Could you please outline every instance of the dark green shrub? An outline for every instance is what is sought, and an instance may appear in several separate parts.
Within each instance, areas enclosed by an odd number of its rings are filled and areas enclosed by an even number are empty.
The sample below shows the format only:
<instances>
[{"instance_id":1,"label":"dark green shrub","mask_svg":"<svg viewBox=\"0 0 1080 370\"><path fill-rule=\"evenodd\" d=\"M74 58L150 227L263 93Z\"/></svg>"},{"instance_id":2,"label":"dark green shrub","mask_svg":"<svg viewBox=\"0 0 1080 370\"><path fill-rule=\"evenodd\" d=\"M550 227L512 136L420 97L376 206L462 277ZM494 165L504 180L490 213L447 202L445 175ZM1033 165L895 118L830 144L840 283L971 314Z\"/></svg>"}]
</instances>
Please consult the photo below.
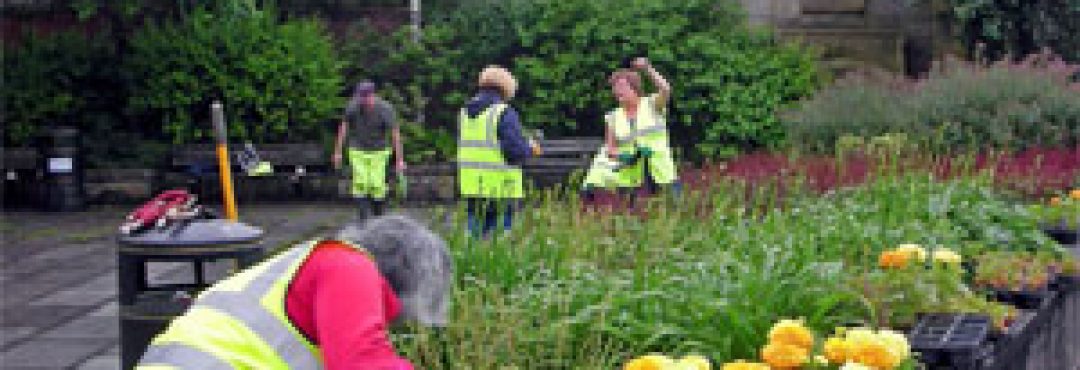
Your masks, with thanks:
<instances>
[{"instance_id":1,"label":"dark green shrub","mask_svg":"<svg viewBox=\"0 0 1080 370\"><path fill-rule=\"evenodd\" d=\"M197 9L178 22L151 22L138 31L131 41L131 55L124 67L130 97L127 107L130 114L144 122L146 132L161 135L175 143L190 142L213 136L209 121L209 104L216 99L223 102L231 137L259 142L272 142L308 140L328 137L325 123L338 117L343 100L338 96L341 89L340 64L334 56L330 39L320 24L310 20L276 21L275 11L232 6L211 10Z\"/></svg>"},{"instance_id":2,"label":"dark green shrub","mask_svg":"<svg viewBox=\"0 0 1080 370\"><path fill-rule=\"evenodd\" d=\"M970 51L981 54L980 57L996 60L1010 54L1015 57L1038 52L1045 47L1073 62L1080 62L1080 2L1073 0L1043 0L1021 1L989 0L950 0L955 20L959 26L961 40ZM981 49L976 44L982 44Z\"/></svg>"},{"instance_id":3,"label":"dark green shrub","mask_svg":"<svg viewBox=\"0 0 1080 370\"><path fill-rule=\"evenodd\" d=\"M71 32L63 32L43 36L27 33L19 44L6 47L3 54L3 88L0 93L3 102L2 117L5 127L4 145L29 145L35 135L44 127L59 125L84 127L101 119L107 120L115 117L100 117L111 115L110 109L117 103L118 95L115 84L114 54L109 44L100 37L89 37Z\"/></svg>"},{"instance_id":4,"label":"dark green shrub","mask_svg":"<svg viewBox=\"0 0 1080 370\"><path fill-rule=\"evenodd\" d=\"M939 152L963 149L987 149L991 148L1019 150L1031 147L1076 146L1080 140L1080 83L1070 81L1069 77L1078 68L1042 57L1034 57L1019 63L1000 63L990 67L957 66L923 80L890 80L858 79L838 84L822 92L784 117L790 146L817 152L830 151L841 136L852 134L867 137L902 131L923 147Z\"/></svg>"}]
</instances>

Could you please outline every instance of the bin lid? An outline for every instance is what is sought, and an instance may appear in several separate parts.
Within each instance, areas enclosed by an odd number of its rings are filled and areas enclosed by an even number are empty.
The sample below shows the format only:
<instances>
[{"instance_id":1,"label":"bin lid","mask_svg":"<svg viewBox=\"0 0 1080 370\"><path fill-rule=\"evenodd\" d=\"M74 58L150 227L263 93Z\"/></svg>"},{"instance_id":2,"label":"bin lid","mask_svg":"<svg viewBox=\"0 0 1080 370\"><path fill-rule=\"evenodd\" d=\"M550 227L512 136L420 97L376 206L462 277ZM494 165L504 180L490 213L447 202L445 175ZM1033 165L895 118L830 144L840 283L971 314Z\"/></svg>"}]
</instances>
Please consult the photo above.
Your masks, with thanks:
<instances>
[{"instance_id":1,"label":"bin lid","mask_svg":"<svg viewBox=\"0 0 1080 370\"><path fill-rule=\"evenodd\" d=\"M249 243L258 240L264 234L262 229L240 222L235 222L223 219L211 219L209 220L196 220L186 223L178 223L165 228L148 230L137 234L120 236L118 241L122 244L140 246L192 246Z\"/></svg>"}]
</instances>

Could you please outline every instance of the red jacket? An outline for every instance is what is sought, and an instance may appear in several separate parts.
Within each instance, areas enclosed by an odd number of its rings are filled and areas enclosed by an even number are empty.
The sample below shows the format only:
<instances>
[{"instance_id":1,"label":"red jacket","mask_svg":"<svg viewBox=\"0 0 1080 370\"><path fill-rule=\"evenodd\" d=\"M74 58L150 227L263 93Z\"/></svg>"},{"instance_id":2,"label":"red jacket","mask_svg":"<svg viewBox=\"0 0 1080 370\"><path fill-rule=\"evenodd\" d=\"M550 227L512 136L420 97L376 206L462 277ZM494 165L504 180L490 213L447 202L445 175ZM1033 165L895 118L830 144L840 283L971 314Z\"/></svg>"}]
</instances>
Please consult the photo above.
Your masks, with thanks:
<instances>
[{"instance_id":1,"label":"red jacket","mask_svg":"<svg viewBox=\"0 0 1080 370\"><path fill-rule=\"evenodd\" d=\"M382 370L412 370L412 366L408 361L396 355L388 336L388 326L401 310L399 301L389 284L379 272L374 261L362 253L343 243L332 241L325 241L317 245L305 262L300 267L288 290L286 298L286 311L289 318L308 339L320 348L325 370L361 369Z\"/></svg>"}]
</instances>

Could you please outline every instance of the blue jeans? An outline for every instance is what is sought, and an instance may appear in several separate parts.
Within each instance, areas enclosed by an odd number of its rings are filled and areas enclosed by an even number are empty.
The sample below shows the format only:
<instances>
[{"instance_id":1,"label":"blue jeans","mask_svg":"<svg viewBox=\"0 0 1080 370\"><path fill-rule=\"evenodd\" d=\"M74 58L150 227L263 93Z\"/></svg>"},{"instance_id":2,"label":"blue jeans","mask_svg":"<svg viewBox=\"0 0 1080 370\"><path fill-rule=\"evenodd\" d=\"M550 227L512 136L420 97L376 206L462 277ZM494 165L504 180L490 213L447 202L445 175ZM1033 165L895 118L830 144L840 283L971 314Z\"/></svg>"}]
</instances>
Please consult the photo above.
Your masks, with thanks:
<instances>
[{"instance_id":1,"label":"blue jeans","mask_svg":"<svg viewBox=\"0 0 1080 370\"><path fill-rule=\"evenodd\" d=\"M486 236L497 227L500 212L503 216L503 231L509 231L512 227L514 212L514 200L480 199L467 199L467 213L468 217L467 224L468 230L473 237L482 237Z\"/></svg>"}]
</instances>

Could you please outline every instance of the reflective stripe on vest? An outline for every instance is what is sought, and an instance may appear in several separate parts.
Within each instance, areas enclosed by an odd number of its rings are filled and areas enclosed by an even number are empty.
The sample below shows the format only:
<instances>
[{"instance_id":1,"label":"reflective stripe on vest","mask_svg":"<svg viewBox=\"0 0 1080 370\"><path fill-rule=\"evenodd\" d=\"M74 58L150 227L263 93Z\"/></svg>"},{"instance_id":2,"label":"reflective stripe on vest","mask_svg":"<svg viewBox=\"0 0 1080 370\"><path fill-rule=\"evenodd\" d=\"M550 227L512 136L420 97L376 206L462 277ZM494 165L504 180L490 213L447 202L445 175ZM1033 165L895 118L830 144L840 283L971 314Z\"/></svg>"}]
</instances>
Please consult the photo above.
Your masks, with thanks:
<instances>
[{"instance_id":1,"label":"reflective stripe on vest","mask_svg":"<svg viewBox=\"0 0 1080 370\"><path fill-rule=\"evenodd\" d=\"M655 125L642 129L636 130L628 135L616 137L616 142L620 145L632 144L640 138L644 138L656 134L662 134L665 138L667 135L667 130L665 125Z\"/></svg>"},{"instance_id":2,"label":"reflective stripe on vest","mask_svg":"<svg viewBox=\"0 0 1080 370\"><path fill-rule=\"evenodd\" d=\"M636 146L646 146L655 151L669 151L667 144L659 145L655 141L662 140L666 143L668 134L665 122L661 114L652 106L651 97L641 97L638 106L635 126L631 127L624 109L620 108L612 113L615 126L615 138L621 152L626 151L634 151Z\"/></svg>"},{"instance_id":3,"label":"reflective stripe on vest","mask_svg":"<svg viewBox=\"0 0 1080 370\"><path fill-rule=\"evenodd\" d=\"M265 359L267 363L283 363L292 369L317 369L322 367L316 348L294 328L292 323L277 316L261 303L277 285L290 282L299 266L311 251L316 242L311 241L283 253L279 256L265 262L265 266L237 291L215 289L232 278L216 284L198 297L190 309L209 309L225 315L254 334L276 353L277 359ZM249 343L236 343L234 348L218 348L206 350L189 343L173 341L159 343L155 340L148 349L140 364L153 365L168 365L186 369L202 369L216 361L231 367L222 357L227 357L230 350L240 351ZM284 313L284 297L279 297L280 302L271 302ZM190 356L196 353L202 354L198 356Z\"/></svg>"},{"instance_id":4,"label":"reflective stripe on vest","mask_svg":"<svg viewBox=\"0 0 1080 370\"><path fill-rule=\"evenodd\" d=\"M139 367L159 366L167 366L182 369L230 370L234 368L233 367L212 354L205 352L198 348L183 344L175 343L165 343L150 346L144 354L140 362Z\"/></svg>"}]
</instances>

